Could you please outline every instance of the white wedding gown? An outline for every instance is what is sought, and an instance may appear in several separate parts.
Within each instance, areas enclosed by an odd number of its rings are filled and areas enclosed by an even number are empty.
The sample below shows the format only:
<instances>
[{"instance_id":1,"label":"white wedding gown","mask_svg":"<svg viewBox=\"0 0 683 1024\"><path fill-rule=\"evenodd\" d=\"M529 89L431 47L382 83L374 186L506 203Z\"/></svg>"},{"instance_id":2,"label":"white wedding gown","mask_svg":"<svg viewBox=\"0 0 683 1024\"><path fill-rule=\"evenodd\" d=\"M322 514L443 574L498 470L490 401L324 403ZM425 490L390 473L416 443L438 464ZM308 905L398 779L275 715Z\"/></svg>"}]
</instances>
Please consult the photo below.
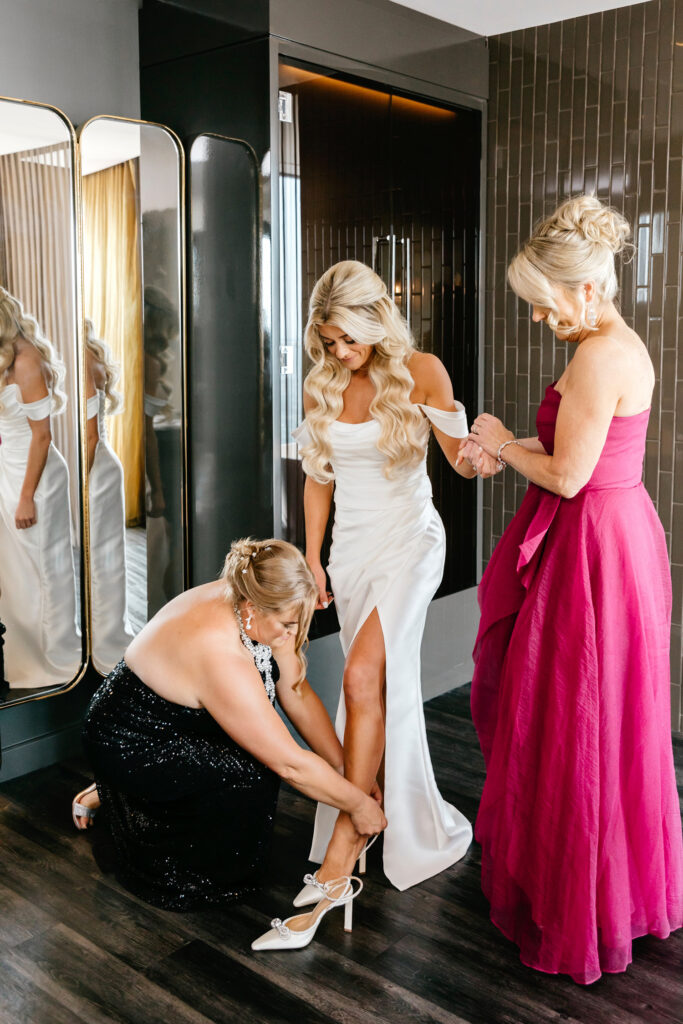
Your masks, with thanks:
<instances>
[{"instance_id":1,"label":"white wedding gown","mask_svg":"<svg viewBox=\"0 0 683 1024\"><path fill-rule=\"evenodd\" d=\"M29 420L42 420L51 414L53 402L51 396L28 404L23 404L17 384L10 384L0 390L0 582L0 619L7 627L4 652L6 678L12 688L43 688L69 682L76 676L82 661L81 635L76 620L76 597L69 499L69 476L67 464L54 444L50 444L45 465L35 492L36 524L26 529L16 529L15 514L25 475L32 434Z\"/></svg>"},{"instance_id":2,"label":"white wedding gown","mask_svg":"<svg viewBox=\"0 0 683 1024\"><path fill-rule=\"evenodd\" d=\"M106 676L117 664L134 635L128 619L124 489L123 468L107 437L105 415L106 395L101 389L87 401L87 415L89 420L97 415L99 438L89 476L89 501L92 633L92 660L98 671Z\"/></svg>"},{"instance_id":3,"label":"white wedding gown","mask_svg":"<svg viewBox=\"0 0 683 1024\"><path fill-rule=\"evenodd\" d=\"M454 807L443 800L436 785L428 747L423 711L420 672L420 650L428 606L442 578L445 555L445 531L432 501L432 490L425 459L417 466L396 470L389 480L383 473L387 459L377 448L380 427L376 419L357 424L334 421L330 426L333 471L335 476L333 541L328 569L341 629L341 643L345 658L358 631L375 607L378 611L386 650L386 728L384 808L388 824L384 834L384 874L401 891L447 868L464 855L473 839L470 822ZM325 804L318 804L310 860L322 863L338 812ZM461 437L468 433L464 408L458 404L457 411L447 412L420 405L426 417L448 436ZM342 689L336 723L337 736L343 741L346 714ZM301 446L310 438L305 422L292 433ZM428 419L424 420L425 450L429 432Z\"/></svg>"}]
</instances>

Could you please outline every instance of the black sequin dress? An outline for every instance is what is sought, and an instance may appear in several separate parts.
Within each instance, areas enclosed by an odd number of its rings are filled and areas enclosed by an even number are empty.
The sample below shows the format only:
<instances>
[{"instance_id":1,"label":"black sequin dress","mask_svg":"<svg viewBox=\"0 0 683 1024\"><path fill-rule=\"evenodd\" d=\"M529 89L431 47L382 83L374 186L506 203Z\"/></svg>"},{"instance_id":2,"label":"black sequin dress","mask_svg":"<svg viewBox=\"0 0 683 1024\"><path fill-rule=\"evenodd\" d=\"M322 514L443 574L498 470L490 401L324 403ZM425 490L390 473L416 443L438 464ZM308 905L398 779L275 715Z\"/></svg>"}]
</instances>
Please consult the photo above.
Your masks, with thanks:
<instances>
[{"instance_id":1,"label":"black sequin dress","mask_svg":"<svg viewBox=\"0 0 683 1024\"><path fill-rule=\"evenodd\" d=\"M234 741L206 711L172 703L155 693L121 660L94 694L86 716L83 732L84 747L94 772L103 815L111 835L116 876L130 891L150 903L167 910L181 910L238 899L257 888L267 863L280 778ZM272 703L278 665L262 656L270 650L259 645L262 657L255 659Z\"/></svg>"}]
</instances>

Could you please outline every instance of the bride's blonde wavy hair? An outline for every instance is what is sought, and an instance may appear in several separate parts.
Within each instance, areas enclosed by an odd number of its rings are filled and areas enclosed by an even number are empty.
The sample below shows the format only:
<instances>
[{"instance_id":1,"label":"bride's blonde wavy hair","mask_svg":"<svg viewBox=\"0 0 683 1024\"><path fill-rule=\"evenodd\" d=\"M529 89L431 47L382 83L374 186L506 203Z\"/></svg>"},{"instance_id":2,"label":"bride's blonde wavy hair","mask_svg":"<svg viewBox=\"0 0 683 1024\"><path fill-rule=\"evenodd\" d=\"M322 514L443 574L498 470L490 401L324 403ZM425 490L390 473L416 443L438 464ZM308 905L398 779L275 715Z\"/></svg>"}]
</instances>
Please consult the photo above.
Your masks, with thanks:
<instances>
[{"instance_id":1,"label":"bride's blonde wavy hair","mask_svg":"<svg viewBox=\"0 0 683 1024\"><path fill-rule=\"evenodd\" d=\"M66 395L63 389L66 373L65 364L56 353L53 344L43 335L36 319L25 312L21 302L0 286L0 394L7 384L6 375L14 362L16 354L14 344L17 337L21 337L33 345L40 357L43 377L53 399L52 414L58 414L66 405Z\"/></svg>"},{"instance_id":2,"label":"bride's blonde wavy hair","mask_svg":"<svg viewBox=\"0 0 683 1024\"><path fill-rule=\"evenodd\" d=\"M351 371L327 350L320 336L319 327L324 324L337 327L356 342L374 347L368 371L376 392L370 406L370 414L381 425L377 447L388 459L384 472L389 477L396 468L418 464L426 450L422 415L409 399L415 384L406 365L416 346L407 324L379 276L363 263L351 260L340 262L328 269L316 283L310 298L309 315L304 337L306 351L313 364L304 382L304 388L315 404L307 413L306 420L312 441L302 448L303 468L306 474L323 484L333 479L329 425L341 415L343 408L343 394L351 379Z\"/></svg>"},{"instance_id":3,"label":"bride's blonde wavy hair","mask_svg":"<svg viewBox=\"0 0 683 1024\"><path fill-rule=\"evenodd\" d=\"M112 415L122 410L123 399L121 394L115 387L120 377L120 365L114 358L110 348L103 340L98 338L95 332L93 321L89 318L85 318L85 340L86 348L101 365L105 375L105 382L104 389L107 402L107 414Z\"/></svg>"},{"instance_id":4,"label":"bride's blonde wavy hair","mask_svg":"<svg viewBox=\"0 0 683 1024\"><path fill-rule=\"evenodd\" d=\"M627 241L631 233L630 225L621 214L603 204L594 195L578 195L563 202L553 214L540 223L512 260L508 269L508 281L518 296L529 303L549 310L547 321L552 330L557 330L559 313L556 302L555 293L558 287L574 298L581 285L594 281L597 302L611 301L617 296L618 284L615 269L615 255L634 249ZM576 325L562 326L562 333L572 333L582 330L595 331L596 327L586 321L585 307Z\"/></svg>"}]
</instances>

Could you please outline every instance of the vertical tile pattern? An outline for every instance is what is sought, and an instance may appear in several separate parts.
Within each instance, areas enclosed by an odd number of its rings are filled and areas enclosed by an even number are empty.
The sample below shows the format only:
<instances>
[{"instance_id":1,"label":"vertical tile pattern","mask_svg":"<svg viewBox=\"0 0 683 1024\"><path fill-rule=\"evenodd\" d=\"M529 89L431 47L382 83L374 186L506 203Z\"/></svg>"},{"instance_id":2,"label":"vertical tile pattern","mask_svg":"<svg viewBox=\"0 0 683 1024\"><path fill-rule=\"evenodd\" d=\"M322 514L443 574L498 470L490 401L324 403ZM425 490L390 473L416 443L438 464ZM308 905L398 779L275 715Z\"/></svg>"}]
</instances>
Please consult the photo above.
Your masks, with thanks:
<instances>
[{"instance_id":1,"label":"vertical tile pattern","mask_svg":"<svg viewBox=\"0 0 683 1024\"><path fill-rule=\"evenodd\" d=\"M540 325L531 322L527 309L506 286L506 266L535 224L572 193L592 192L624 213L633 226L636 259L620 268L620 302L626 320L647 344L657 375L647 442L644 480L664 526L671 561L674 597L671 653L672 728L682 730L681 704L683 609L683 302L682 298L683 0L653 0L645 3L490 38L490 98L488 120L488 210L485 352L485 410L499 416L519 437L534 434L534 415L545 389L566 367L567 349ZM487 560L518 506L525 489L523 480L510 471L484 483L484 556Z\"/></svg>"}]
</instances>

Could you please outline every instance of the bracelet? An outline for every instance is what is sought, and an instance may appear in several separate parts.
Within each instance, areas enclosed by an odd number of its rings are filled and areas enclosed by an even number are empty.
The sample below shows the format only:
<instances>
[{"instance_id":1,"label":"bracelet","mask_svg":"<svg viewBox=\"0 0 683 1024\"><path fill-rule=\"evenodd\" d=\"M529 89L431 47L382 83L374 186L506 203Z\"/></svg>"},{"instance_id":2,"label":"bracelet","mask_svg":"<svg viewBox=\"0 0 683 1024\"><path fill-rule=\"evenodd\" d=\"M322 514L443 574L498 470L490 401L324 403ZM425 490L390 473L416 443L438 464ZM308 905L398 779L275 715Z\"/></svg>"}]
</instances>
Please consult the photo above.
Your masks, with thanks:
<instances>
[{"instance_id":1,"label":"bracelet","mask_svg":"<svg viewBox=\"0 0 683 1024\"><path fill-rule=\"evenodd\" d=\"M496 457L498 462L507 465L502 458L501 452L509 445L515 444L523 447L519 441L515 439L513 439L502 443L499 447L497 453Z\"/></svg>"}]
</instances>

